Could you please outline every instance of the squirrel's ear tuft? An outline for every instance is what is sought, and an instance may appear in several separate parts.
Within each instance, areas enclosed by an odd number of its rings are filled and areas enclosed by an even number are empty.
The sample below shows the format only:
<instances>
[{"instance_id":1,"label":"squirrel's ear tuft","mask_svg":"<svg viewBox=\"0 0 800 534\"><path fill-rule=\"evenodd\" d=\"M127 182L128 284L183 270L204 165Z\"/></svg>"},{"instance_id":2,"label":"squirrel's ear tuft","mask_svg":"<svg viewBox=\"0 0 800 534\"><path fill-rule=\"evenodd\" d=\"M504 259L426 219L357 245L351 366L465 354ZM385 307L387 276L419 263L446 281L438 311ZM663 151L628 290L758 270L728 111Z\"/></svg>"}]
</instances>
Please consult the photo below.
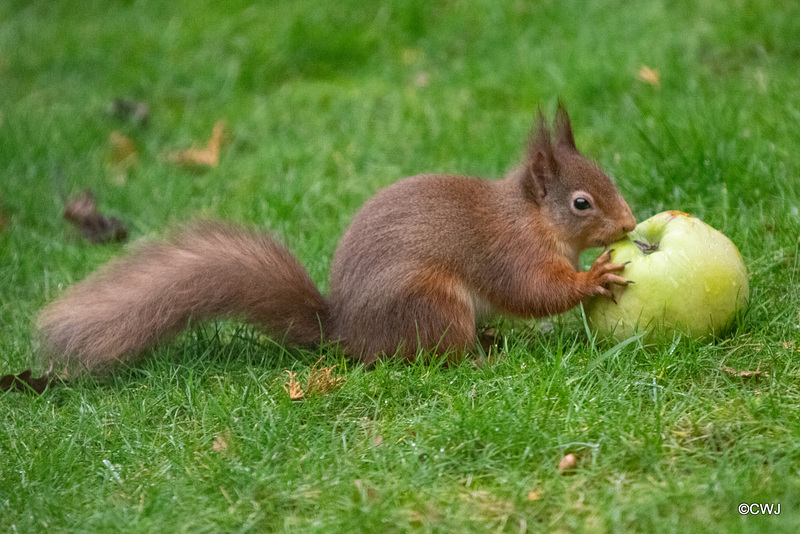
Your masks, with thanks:
<instances>
[{"instance_id":1,"label":"squirrel's ear tuft","mask_svg":"<svg viewBox=\"0 0 800 534\"><path fill-rule=\"evenodd\" d=\"M563 103L559 99L555 122L555 129L556 143L560 146L572 149L577 151L573 133L569 116Z\"/></svg>"},{"instance_id":2,"label":"squirrel's ear tuft","mask_svg":"<svg viewBox=\"0 0 800 534\"><path fill-rule=\"evenodd\" d=\"M558 166L554 155L550 131L547 126L545 119L540 108L538 112L528 149L525 165L525 170L523 178L523 186L526 196L532 201L537 202L547 195L547 184L554 180L558 173Z\"/></svg>"}]
</instances>

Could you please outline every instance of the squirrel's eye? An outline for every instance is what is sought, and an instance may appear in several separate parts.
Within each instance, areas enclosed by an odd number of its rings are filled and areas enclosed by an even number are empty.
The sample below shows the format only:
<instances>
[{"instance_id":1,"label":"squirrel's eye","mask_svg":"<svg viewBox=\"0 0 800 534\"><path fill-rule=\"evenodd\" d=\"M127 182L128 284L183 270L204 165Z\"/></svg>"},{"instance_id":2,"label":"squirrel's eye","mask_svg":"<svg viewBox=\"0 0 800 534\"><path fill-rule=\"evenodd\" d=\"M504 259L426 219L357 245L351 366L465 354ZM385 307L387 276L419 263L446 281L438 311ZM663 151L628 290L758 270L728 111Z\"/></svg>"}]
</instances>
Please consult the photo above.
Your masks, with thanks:
<instances>
[{"instance_id":1,"label":"squirrel's eye","mask_svg":"<svg viewBox=\"0 0 800 534\"><path fill-rule=\"evenodd\" d=\"M579 197L575 199L573 203L574 207L578 210L585 210L590 208L591 206L590 202L586 199L582 197Z\"/></svg>"}]
</instances>

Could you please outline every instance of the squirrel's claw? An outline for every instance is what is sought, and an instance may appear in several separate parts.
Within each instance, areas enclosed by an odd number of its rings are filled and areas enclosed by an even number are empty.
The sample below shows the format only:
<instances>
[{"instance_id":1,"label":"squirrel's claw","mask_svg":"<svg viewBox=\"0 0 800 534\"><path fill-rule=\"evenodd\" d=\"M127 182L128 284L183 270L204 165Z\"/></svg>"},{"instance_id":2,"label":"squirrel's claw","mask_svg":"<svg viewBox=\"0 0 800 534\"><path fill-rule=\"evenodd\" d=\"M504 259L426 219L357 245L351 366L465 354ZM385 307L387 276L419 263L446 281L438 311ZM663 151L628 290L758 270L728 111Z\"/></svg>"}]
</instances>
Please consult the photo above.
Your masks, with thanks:
<instances>
[{"instance_id":1,"label":"squirrel's claw","mask_svg":"<svg viewBox=\"0 0 800 534\"><path fill-rule=\"evenodd\" d=\"M619 285L626 286L630 283L630 281L620 276L608 273L603 276L603 282L606 284L615 284Z\"/></svg>"},{"instance_id":2,"label":"squirrel's claw","mask_svg":"<svg viewBox=\"0 0 800 534\"><path fill-rule=\"evenodd\" d=\"M630 262L618 263L610 263L611 255L614 249L608 249L603 252L595 261L589 271L588 275L593 281L592 294L604 296L615 303L617 302L615 292L611 290L611 286L621 286L623 289L633 282L615 273L621 273Z\"/></svg>"}]
</instances>

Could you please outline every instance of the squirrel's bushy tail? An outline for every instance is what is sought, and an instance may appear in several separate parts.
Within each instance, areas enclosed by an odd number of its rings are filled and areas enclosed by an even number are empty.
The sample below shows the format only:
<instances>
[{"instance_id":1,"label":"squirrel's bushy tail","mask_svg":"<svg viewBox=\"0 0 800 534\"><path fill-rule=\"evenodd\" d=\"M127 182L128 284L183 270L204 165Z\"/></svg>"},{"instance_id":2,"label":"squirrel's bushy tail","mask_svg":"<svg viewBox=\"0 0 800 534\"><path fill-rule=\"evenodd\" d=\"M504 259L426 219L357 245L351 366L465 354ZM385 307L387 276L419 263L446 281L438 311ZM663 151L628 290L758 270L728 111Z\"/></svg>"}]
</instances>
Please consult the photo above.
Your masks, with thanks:
<instances>
[{"instance_id":1,"label":"squirrel's bushy tail","mask_svg":"<svg viewBox=\"0 0 800 534\"><path fill-rule=\"evenodd\" d=\"M44 346L43 353L54 367L80 366L92 370L101 370L121 361L129 360L156 343L185 328L190 320L224 317L241 318L295 345L315 345L321 341L327 323L328 305L298 260L268 235L248 232L218 223L202 222L185 228L165 243L148 243L128 255L113 262L69 289L58 299L43 310L39 318L39 328Z\"/></svg>"}]
</instances>

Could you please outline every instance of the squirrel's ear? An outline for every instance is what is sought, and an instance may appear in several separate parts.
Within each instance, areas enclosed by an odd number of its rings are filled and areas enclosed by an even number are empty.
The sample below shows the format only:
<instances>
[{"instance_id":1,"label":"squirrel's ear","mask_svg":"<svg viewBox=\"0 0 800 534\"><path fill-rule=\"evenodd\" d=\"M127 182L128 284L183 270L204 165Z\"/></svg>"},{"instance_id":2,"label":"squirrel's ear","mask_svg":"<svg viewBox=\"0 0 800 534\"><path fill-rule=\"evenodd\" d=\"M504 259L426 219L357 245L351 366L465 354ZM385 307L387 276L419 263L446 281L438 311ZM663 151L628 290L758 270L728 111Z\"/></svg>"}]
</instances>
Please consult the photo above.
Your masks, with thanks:
<instances>
[{"instance_id":1,"label":"squirrel's ear","mask_svg":"<svg viewBox=\"0 0 800 534\"><path fill-rule=\"evenodd\" d=\"M563 103L559 100L555 121L555 131L556 141L558 145L572 149L577 151L573 133L569 116Z\"/></svg>"},{"instance_id":2,"label":"squirrel's ear","mask_svg":"<svg viewBox=\"0 0 800 534\"><path fill-rule=\"evenodd\" d=\"M558 166L554 155L550 132L543 115L539 109L531 141L529 146L525 164L525 171L523 179L523 186L526 196L536 203L547 195L547 184L554 180L558 172Z\"/></svg>"}]
</instances>

